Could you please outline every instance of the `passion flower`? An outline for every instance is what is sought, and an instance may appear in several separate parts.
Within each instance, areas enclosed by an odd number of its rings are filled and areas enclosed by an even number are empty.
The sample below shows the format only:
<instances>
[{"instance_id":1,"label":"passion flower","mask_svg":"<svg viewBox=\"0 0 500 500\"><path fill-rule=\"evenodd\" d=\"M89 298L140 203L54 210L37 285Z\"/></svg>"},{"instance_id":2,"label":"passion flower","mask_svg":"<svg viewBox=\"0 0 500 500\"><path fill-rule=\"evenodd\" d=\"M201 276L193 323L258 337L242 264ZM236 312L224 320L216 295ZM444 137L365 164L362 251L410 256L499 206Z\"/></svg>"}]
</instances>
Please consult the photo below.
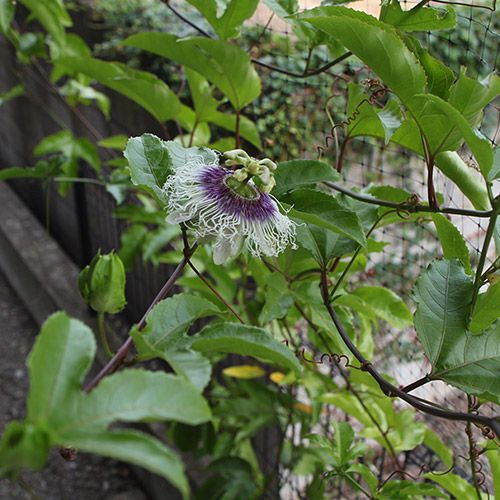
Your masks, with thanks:
<instances>
[{"instance_id":1,"label":"passion flower","mask_svg":"<svg viewBox=\"0 0 500 500\"><path fill-rule=\"evenodd\" d=\"M170 175L165 184L164 189L167 196L168 223L185 223L199 240L209 240L213 242L213 259L216 264L221 264L238 255L244 247L254 256L277 256L289 245L295 248L295 224L286 214L282 213L276 200L267 192L274 184L271 170L274 165L270 160L255 160L240 150L226 153L226 165L233 166L237 164L242 167L235 170L219 165L219 156L193 155Z\"/></svg>"}]
</instances>

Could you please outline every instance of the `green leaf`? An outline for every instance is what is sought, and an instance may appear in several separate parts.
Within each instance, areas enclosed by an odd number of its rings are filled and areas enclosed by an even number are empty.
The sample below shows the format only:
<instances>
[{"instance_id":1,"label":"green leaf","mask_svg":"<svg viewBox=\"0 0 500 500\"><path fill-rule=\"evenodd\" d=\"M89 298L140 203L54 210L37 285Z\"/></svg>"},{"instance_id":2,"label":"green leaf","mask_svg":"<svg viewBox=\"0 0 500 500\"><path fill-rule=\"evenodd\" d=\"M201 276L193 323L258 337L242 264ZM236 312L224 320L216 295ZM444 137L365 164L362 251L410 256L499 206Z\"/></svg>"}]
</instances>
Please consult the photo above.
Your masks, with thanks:
<instances>
[{"instance_id":1,"label":"green leaf","mask_svg":"<svg viewBox=\"0 0 500 500\"><path fill-rule=\"evenodd\" d=\"M164 351L162 356L172 368L175 373L182 376L201 392L209 383L212 370L211 362L199 353L190 349L172 349Z\"/></svg>"},{"instance_id":2,"label":"green leaf","mask_svg":"<svg viewBox=\"0 0 500 500\"><path fill-rule=\"evenodd\" d=\"M445 495L435 486L431 484L421 482L417 482L413 480L390 480L382 486L378 493L377 498L384 499L412 500L426 498L450 498Z\"/></svg>"},{"instance_id":3,"label":"green leaf","mask_svg":"<svg viewBox=\"0 0 500 500\"><path fill-rule=\"evenodd\" d=\"M432 57L428 51L422 47L421 43L414 37L410 35L405 35L404 40L409 48L418 58L427 76L427 88L429 92L446 100L449 95L451 86L455 80L455 75L452 70L436 58Z\"/></svg>"},{"instance_id":4,"label":"green leaf","mask_svg":"<svg viewBox=\"0 0 500 500\"><path fill-rule=\"evenodd\" d=\"M414 411L408 409L397 412L391 411L388 415L388 431L386 435L393 447L397 452L411 450L421 444L424 440L426 429L426 425L415 420L415 415ZM384 446L384 441L380 435L380 431L373 425L360 432L365 437L374 439Z\"/></svg>"},{"instance_id":5,"label":"green leaf","mask_svg":"<svg viewBox=\"0 0 500 500\"><path fill-rule=\"evenodd\" d=\"M429 428L427 428L425 432L424 443L427 447L431 449L439 458L443 463L446 468L451 467L453 463L453 452L450 447L447 446L436 433Z\"/></svg>"},{"instance_id":6,"label":"green leaf","mask_svg":"<svg viewBox=\"0 0 500 500\"><path fill-rule=\"evenodd\" d=\"M24 86L20 84L18 84L13 87L7 91L0 94L0 106L19 96L24 95Z\"/></svg>"},{"instance_id":7,"label":"green leaf","mask_svg":"<svg viewBox=\"0 0 500 500\"><path fill-rule=\"evenodd\" d=\"M173 161L171 157L169 143L151 134L143 134L142 136L130 138L125 148L124 155L128 161L132 182L136 185L149 186L162 201L165 196L163 190L164 185L168 177L172 172Z\"/></svg>"},{"instance_id":8,"label":"green leaf","mask_svg":"<svg viewBox=\"0 0 500 500\"><path fill-rule=\"evenodd\" d=\"M402 116L400 108L398 103L395 99L391 99L382 109L376 112L381 123L384 131L385 137L385 144L388 144L391 138L394 133L400 126L402 122Z\"/></svg>"},{"instance_id":9,"label":"green leaf","mask_svg":"<svg viewBox=\"0 0 500 500\"><path fill-rule=\"evenodd\" d=\"M218 12L220 3L215 0L188 0L188 2L199 10L211 25L219 37L224 40L238 36L242 23L247 19L253 15L258 4L258 0L230 0L226 3L223 13Z\"/></svg>"},{"instance_id":10,"label":"green leaf","mask_svg":"<svg viewBox=\"0 0 500 500\"><path fill-rule=\"evenodd\" d=\"M495 324L493 328L479 335L467 333L458 338L452 349L433 369L430 377L443 380L457 387L470 394L475 394L482 398L498 403L500 402L500 324Z\"/></svg>"},{"instance_id":11,"label":"green leaf","mask_svg":"<svg viewBox=\"0 0 500 500\"><path fill-rule=\"evenodd\" d=\"M193 101L193 105L197 122L202 122L207 121L211 114L215 112L220 103L212 96L212 88L207 80L199 73L187 67L185 71L191 95Z\"/></svg>"},{"instance_id":12,"label":"green leaf","mask_svg":"<svg viewBox=\"0 0 500 500\"><path fill-rule=\"evenodd\" d=\"M493 165L488 175L488 180L491 182L500 178L500 147L495 148Z\"/></svg>"},{"instance_id":13,"label":"green leaf","mask_svg":"<svg viewBox=\"0 0 500 500\"><path fill-rule=\"evenodd\" d=\"M334 182L339 180L340 176L331 166L323 162L314 160L293 160L279 163L275 172L276 187L273 190L273 195L279 198L284 194L299 187L310 187L320 182L326 181L330 181Z\"/></svg>"},{"instance_id":14,"label":"green leaf","mask_svg":"<svg viewBox=\"0 0 500 500\"><path fill-rule=\"evenodd\" d=\"M267 276L266 280L265 295L265 302L259 317L259 322L263 325L273 320L283 318L287 313L293 303L293 297L288 288L288 284L284 276L276 271Z\"/></svg>"},{"instance_id":15,"label":"green leaf","mask_svg":"<svg viewBox=\"0 0 500 500\"><path fill-rule=\"evenodd\" d=\"M469 326L470 331L473 333L480 333L487 329L496 319L500 317L500 282L495 283L490 285L486 291L478 296L474 311L473 312Z\"/></svg>"},{"instance_id":16,"label":"green leaf","mask_svg":"<svg viewBox=\"0 0 500 500\"><path fill-rule=\"evenodd\" d=\"M372 311L378 316L392 325L397 328L404 328L412 325L412 315L406 304L391 290L383 287L375 286L363 286L356 289L353 294L363 300Z\"/></svg>"},{"instance_id":17,"label":"green leaf","mask_svg":"<svg viewBox=\"0 0 500 500\"><path fill-rule=\"evenodd\" d=\"M442 261L433 261L418 279L415 285L414 294L417 307L414 320L417 333L432 366L438 365L452 353L456 344L465 337L473 287L471 278L465 274L463 267L458 261Z\"/></svg>"},{"instance_id":18,"label":"green leaf","mask_svg":"<svg viewBox=\"0 0 500 500\"><path fill-rule=\"evenodd\" d=\"M126 271L132 270L136 259L140 253L142 245L148 233L148 228L141 224L133 224L126 229L121 235L121 247L118 253L118 255L124 264Z\"/></svg>"},{"instance_id":19,"label":"green leaf","mask_svg":"<svg viewBox=\"0 0 500 500\"><path fill-rule=\"evenodd\" d=\"M252 65L249 57L243 50L236 46L220 40L214 40L201 37L193 37L186 39L179 39L171 34L150 32L134 35L126 39L124 43L148 51L177 62L195 70L206 78L222 91L236 110L240 110L260 95L261 89L260 79Z\"/></svg>"},{"instance_id":20,"label":"green leaf","mask_svg":"<svg viewBox=\"0 0 500 500\"><path fill-rule=\"evenodd\" d=\"M402 10L399 0L391 0L388 2L384 2L381 9L380 20L388 24L395 26L400 30L405 32L441 30L455 27L456 23L456 17L455 10L450 5L446 8L440 8L425 6L417 6L409 10Z\"/></svg>"},{"instance_id":21,"label":"green leaf","mask_svg":"<svg viewBox=\"0 0 500 500\"><path fill-rule=\"evenodd\" d=\"M10 29L10 25L14 17L15 11L15 3L10 0L0 0L0 32L6 34Z\"/></svg>"},{"instance_id":22,"label":"green leaf","mask_svg":"<svg viewBox=\"0 0 500 500\"><path fill-rule=\"evenodd\" d=\"M462 264L467 274L472 274L469 252L465 241L456 226L443 215L435 213L431 215L443 250L443 257L448 260L458 259Z\"/></svg>"},{"instance_id":23,"label":"green leaf","mask_svg":"<svg viewBox=\"0 0 500 500\"><path fill-rule=\"evenodd\" d=\"M448 102L460 113L471 126L477 126L482 116L482 111L488 103L497 97L500 93L500 77L493 72L481 81L467 77L465 73L465 69L463 69L460 74L458 79L451 88Z\"/></svg>"},{"instance_id":24,"label":"green leaf","mask_svg":"<svg viewBox=\"0 0 500 500\"><path fill-rule=\"evenodd\" d=\"M40 161L33 167L9 167L0 169L0 180L8 180L14 178L35 178L46 179L58 172L59 162Z\"/></svg>"},{"instance_id":25,"label":"green leaf","mask_svg":"<svg viewBox=\"0 0 500 500\"><path fill-rule=\"evenodd\" d=\"M128 139L127 135L113 135L115 136L110 136L103 139L98 142L98 145L101 147L115 150L120 151L124 151L126 147Z\"/></svg>"},{"instance_id":26,"label":"green leaf","mask_svg":"<svg viewBox=\"0 0 500 500\"><path fill-rule=\"evenodd\" d=\"M63 57L57 61L74 73L82 73L96 80L100 83L126 96L147 110L158 122L162 123L176 116L180 109L180 103L176 95L170 90L166 84L154 75L150 73L133 69L122 63L104 61L88 57Z\"/></svg>"},{"instance_id":27,"label":"green leaf","mask_svg":"<svg viewBox=\"0 0 500 500\"><path fill-rule=\"evenodd\" d=\"M73 405L70 411L63 415L64 419L58 420L57 434L63 441L79 432L93 432L100 429L106 429L112 422L119 421L125 422L158 421L166 421L171 420L193 425L208 421L211 417L210 410L206 402L193 385L178 376L161 372L153 372L142 369L128 369L104 378L94 390L88 395L80 393L78 397L74 397Z\"/></svg>"},{"instance_id":28,"label":"green leaf","mask_svg":"<svg viewBox=\"0 0 500 500\"><path fill-rule=\"evenodd\" d=\"M184 338L189 326L199 318L221 314L220 310L210 301L194 295L183 293L160 301L148 314L145 328L140 331L134 328L131 333L133 337L141 359L145 359L157 356L162 356L164 352L173 349L177 349L180 340Z\"/></svg>"},{"instance_id":29,"label":"green leaf","mask_svg":"<svg viewBox=\"0 0 500 500\"><path fill-rule=\"evenodd\" d=\"M337 462L340 466L347 464L352 458L349 452L354 439L354 432L350 424L346 422L338 422L334 420L332 423L335 431L333 439L334 440Z\"/></svg>"},{"instance_id":30,"label":"green leaf","mask_svg":"<svg viewBox=\"0 0 500 500\"><path fill-rule=\"evenodd\" d=\"M488 459L492 476L494 489L495 499L496 500L500 499L500 451L498 445L493 442L488 442L486 446L486 455Z\"/></svg>"},{"instance_id":31,"label":"green leaf","mask_svg":"<svg viewBox=\"0 0 500 500\"><path fill-rule=\"evenodd\" d=\"M402 101L406 101L414 95L424 91L426 81L425 72L415 56L406 46L394 28L364 13L343 7L323 7L303 12L300 17L323 31L340 42L374 71L393 91Z\"/></svg>"},{"instance_id":32,"label":"green leaf","mask_svg":"<svg viewBox=\"0 0 500 500\"><path fill-rule=\"evenodd\" d=\"M366 238L359 218L355 212L345 207L335 198L325 193L309 189L297 189L283 199L294 207L290 211L290 215L304 221L330 230L334 232L345 236L355 241L365 248L366 244Z\"/></svg>"},{"instance_id":33,"label":"green leaf","mask_svg":"<svg viewBox=\"0 0 500 500\"><path fill-rule=\"evenodd\" d=\"M434 261L417 281L415 289L415 298L417 305L415 324L418 336L432 365L431 378L440 379L453 385L470 394L476 394L483 398L496 402L500 402L500 324L496 323L493 328L477 336L467 332L467 322L469 317L473 285L471 278L465 274L464 269L458 261Z\"/></svg>"},{"instance_id":34,"label":"green leaf","mask_svg":"<svg viewBox=\"0 0 500 500\"><path fill-rule=\"evenodd\" d=\"M289 22L289 16L299 11L299 6L297 0L264 0L264 3L279 17L285 19Z\"/></svg>"},{"instance_id":35,"label":"green leaf","mask_svg":"<svg viewBox=\"0 0 500 500\"><path fill-rule=\"evenodd\" d=\"M65 83L66 84L58 89L61 95L65 96L70 106L74 107L78 104L89 105L94 101L108 121L110 117L110 107L111 105L109 97L88 85L85 85L74 79L71 79Z\"/></svg>"},{"instance_id":36,"label":"green leaf","mask_svg":"<svg viewBox=\"0 0 500 500\"><path fill-rule=\"evenodd\" d=\"M53 315L46 321L28 359L31 385L28 401L27 423L46 433L52 446L76 446L82 449L129 461L145 467L164 476L185 493L187 481L184 476L179 461L173 453L153 437L130 431L106 431L107 427L115 421L152 421L175 420L192 424L196 424L210 420L211 416L207 403L192 384L177 376L160 372L150 372L143 370L127 369L104 378L90 394L84 393L80 388L82 380L89 368L95 351L95 343L91 330L79 321L72 319L60 312Z\"/></svg>"},{"instance_id":37,"label":"green leaf","mask_svg":"<svg viewBox=\"0 0 500 500\"><path fill-rule=\"evenodd\" d=\"M437 473L436 474L430 473L426 473L423 477L431 480L438 484L456 498L461 498L468 499L477 498L477 495L474 486L469 483L464 479L456 474L450 473L444 475ZM486 499L488 495L484 495L484 499ZM483 498L482 494L481 498Z\"/></svg>"},{"instance_id":38,"label":"green leaf","mask_svg":"<svg viewBox=\"0 0 500 500\"><path fill-rule=\"evenodd\" d=\"M116 429L108 432L75 433L66 441L66 446L71 446L85 452L94 453L140 466L145 468L163 477L172 483L182 494L186 500L189 496L189 487L181 459L173 451L151 436L138 431Z\"/></svg>"},{"instance_id":39,"label":"green leaf","mask_svg":"<svg viewBox=\"0 0 500 500\"><path fill-rule=\"evenodd\" d=\"M260 328L232 323L222 323L206 327L200 333L193 337L191 348L201 352L221 352L239 354L261 358L278 364L295 371L297 373L301 373L301 367L299 362L291 350L279 342L273 339L268 332Z\"/></svg>"},{"instance_id":40,"label":"green leaf","mask_svg":"<svg viewBox=\"0 0 500 500\"><path fill-rule=\"evenodd\" d=\"M454 151L460 146L463 138L469 147L479 165L486 180L493 164L494 153L490 142L477 131L472 129L468 122L457 109L437 96L427 94L415 95L409 104L415 111L414 116L428 142L431 154L435 154L442 151Z\"/></svg>"},{"instance_id":41,"label":"green leaf","mask_svg":"<svg viewBox=\"0 0 500 500\"><path fill-rule=\"evenodd\" d=\"M0 442L0 477L17 472L22 469L30 469L35 470L42 469L46 465L50 446L49 437L45 431L28 423L11 421L6 426Z\"/></svg>"},{"instance_id":42,"label":"green leaf","mask_svg":"<svg viewBox=\"0 0 500 500\"><path fill-rule=\"evenodd\" d=\"M64 43L65 35L65 28L72 26L72 21L61 0L46 0L42 2L38 0L19 0L26 8L30 10L32 14L60 46Z\"/></svg>"},{"instance_id":43,"label":"green leaf","mask_svg":"<svg viewBox=\"0 0 500 500\"><path fill-rule=\"evenodd\" d=\"M435 159L435 164L448 178L452 180L470 201L477 210L487 210L491 209L488 193L486 188L480 180L479 176L475 175L474 170L465 163L456 152L444 152L438 154Z\"/></svg>"},{"instance_id":44,"label":"green leaf","mask_svg":"<svg viewBox=\"0 0 500 500\"><path fill-rule=\"evenodd\" d=\"M317 262L321 265L326 264L331 258L340 257L356 250L358 244L351 239L318 226L310 223L297 226L297 241L304 249L308 250Z\"/></svg>"},{"instance_id":45,"label":"green leaf","mask_svg":"<svg viewBox=\"0 0 500 500\"><path fill-rule=\"evenodd\" d=\"M60 153L65 156L70 164L76 164L80 159L89 164L96 172L100 172L101 164L95 147L86 137L77 138L69 131L63 130L47 136L38 143L33 152L37 156L50 155L48 154ZM71 170L66 172L70 176L76 175L77 171L73 172Z\"/></svg>"},{"instance_id":46,"label":"green leaf","mask_svg":"<svg viewBox=\"0 0 500 500\"><path fill-rule=\"evenodd\" d=\"M70 318L61 311L50 316L45 322L29 356L27 362L30 374L30 390L27 403L27 417L29 422L48 427L61 420L72 411L72 402L67 396L72 393L79 393L81 383L92 362L96 348L94 338L89 328L81 322Z\"/></svg>"}]
</instances>

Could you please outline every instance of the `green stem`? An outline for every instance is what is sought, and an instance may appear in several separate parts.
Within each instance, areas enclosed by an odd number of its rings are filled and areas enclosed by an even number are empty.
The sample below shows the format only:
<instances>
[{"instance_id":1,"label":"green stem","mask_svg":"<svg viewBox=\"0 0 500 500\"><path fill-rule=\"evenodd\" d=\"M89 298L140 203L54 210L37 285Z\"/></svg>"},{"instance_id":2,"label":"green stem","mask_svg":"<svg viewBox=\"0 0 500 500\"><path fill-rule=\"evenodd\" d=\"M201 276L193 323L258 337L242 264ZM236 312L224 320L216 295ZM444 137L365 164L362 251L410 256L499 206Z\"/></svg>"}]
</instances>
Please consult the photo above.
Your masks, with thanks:
<instances>
[{"instance_id":1,"label":"green stem","mask_svg":"<svg viewBox=\"0 0 500 500\"><path fill-rule=\"evenodd\" d=\"M241 144L240 131L241 111L242 110L237 109L236 112L235 134L235 149L239 149Z\"/></svg>"},{"instance_id":2,"label":"green stem","mask_svg":"<svg viewBox=\"0 0 500 500\"><path fill-rule=\"evenodd\" d=\"M191 131L189 141L188 147L192 147L194 139L195 132L198 126L198 121L196 120Z\"/></svg>"},{"instance_id":3,"label":"green stem","mask_svg":"<svg viewBox=\"0 0 500 500\"><path fill-rule=\"evenodd\" d=\"M105 322L105 312L98 312L97 319L98 327L98 331L102 346L104 350L108 357L113 358L113 353L110 348L109 343L107 338Z\"/></svg>"},{"instance_id":4,"label":"green stem","mask_svg":"<svg viewBox=\"0 0 500 500\"><path fill-rule=\"evenodd\" d=\"M475 276L473 292L471 303L471 315L473 314L476 304L479 292L482 285L482 279L483 271L490 243L494 233L497 219L500 211L500 199L496 199L493 206L493 211L490 219L477 268Z\"/></svg>"},{"instance_id":5,"label":"green stem","mask_svg":"<svg viewBox=\"0 0 500 500\"><path fill-rule=\"evenodd\" d=\"M362 248L360 244L356 250L339 278L333 288L330 294L330 299L332 299L335 293L345 278L348 272L352 266L356 258L359 254ZM378 217L378 218L366 234L366 238L368 239L381 221L385 216L391 213L397 212L397 210L391 210L387 212Z\"/></svg>"},{"instance_id":6,"label":"green stem","mask_svg":"<svg viewBox=\"0 0 500 500\"><path fill-rule=\"evenodd\" d=\"M53 180L57 182L67 182L82 183L93 184L101 186L106 186L106 184L96 179L88 178L69 177L57 176L59 177L54 177Z\"/></svg>"}]
</instances>

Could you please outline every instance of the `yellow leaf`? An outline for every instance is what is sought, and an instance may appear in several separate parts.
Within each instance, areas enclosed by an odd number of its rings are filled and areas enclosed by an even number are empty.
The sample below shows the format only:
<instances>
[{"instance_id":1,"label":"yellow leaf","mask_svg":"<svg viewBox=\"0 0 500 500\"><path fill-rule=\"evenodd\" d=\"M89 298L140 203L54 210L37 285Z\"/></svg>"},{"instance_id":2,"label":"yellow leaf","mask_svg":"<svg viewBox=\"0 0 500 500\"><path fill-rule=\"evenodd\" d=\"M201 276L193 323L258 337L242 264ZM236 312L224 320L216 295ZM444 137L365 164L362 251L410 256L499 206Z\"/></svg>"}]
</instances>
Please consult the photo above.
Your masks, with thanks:
<instances>
[{"instance_id":1,"label":"yellow leaf","mask_svg":"<svg viewBox=\"0 0 500 500\"><path fill-rule=\"evenodd\" d=\"M297 402L293 404L294 408L304 413L308 414L312 414L312 410L313 412L312 406L301 402Z\"/></svg>"},{"instance_id":2,"label":"yellow leaf","mask_svg":"<svg viewBox=\"0 0 500 500\"><path fill-rule=\"evenodd\" d=\"M223 371L224 375L229 376L234 378L245 379L251 379L260 377L264 375L265 371L261 368L257 366L251 365L239 365L226 368Z\"/></svg>"},{"instance_id":3,"label":"yellow leaf","mask_svg":"<svg viewBox=\"0 0 500 500\"><path fill-rule=\"evenodd\" d=\"M269 376L270 380L275 383L278 384L279 384L284 380L285 376L283 373L279 372L272 372Z\"/></svg>"}]
</instances>

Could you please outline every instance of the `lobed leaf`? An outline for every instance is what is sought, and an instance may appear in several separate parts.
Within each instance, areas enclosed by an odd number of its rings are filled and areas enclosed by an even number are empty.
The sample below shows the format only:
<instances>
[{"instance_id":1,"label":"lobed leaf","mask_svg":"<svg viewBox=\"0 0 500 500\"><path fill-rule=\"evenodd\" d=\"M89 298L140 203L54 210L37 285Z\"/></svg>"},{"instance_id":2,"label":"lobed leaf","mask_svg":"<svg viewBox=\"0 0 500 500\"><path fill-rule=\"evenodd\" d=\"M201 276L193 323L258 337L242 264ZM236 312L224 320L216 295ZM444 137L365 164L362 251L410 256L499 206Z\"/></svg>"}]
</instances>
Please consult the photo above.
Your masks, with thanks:
<instances>
[{"instance_id":1,"label":"lobed leaf","mask_svg":"<svg viewBox=\"0 0 500 500\"><path fill-rule=\"evenodd\" d=\"M261 89L260 79L252 65L249 57L243 50L236 46L220 40L214 40L201 37L193 37L186 39L179 39L175 36L168 33L150 32L137 34L126 39L124 43L153 53L180 63L198 72L219 88L230 101L236 110L240 110L260 95Z\"/></svg>"}]
</instances>

